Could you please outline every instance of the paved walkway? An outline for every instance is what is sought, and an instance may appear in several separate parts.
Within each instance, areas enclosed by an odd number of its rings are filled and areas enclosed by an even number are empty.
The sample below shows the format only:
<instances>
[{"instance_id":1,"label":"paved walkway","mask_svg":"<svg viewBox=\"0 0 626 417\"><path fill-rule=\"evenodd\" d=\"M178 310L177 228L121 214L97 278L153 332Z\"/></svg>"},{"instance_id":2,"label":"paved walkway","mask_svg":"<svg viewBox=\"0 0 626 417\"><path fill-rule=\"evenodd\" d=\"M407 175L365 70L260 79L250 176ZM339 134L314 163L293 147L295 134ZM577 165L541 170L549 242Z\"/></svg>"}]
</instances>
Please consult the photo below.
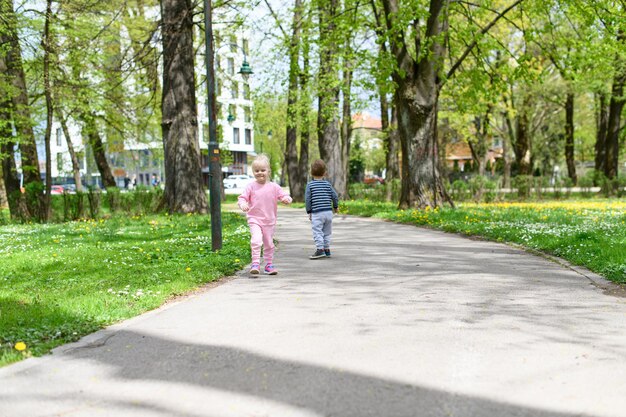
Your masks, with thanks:
<instances>
[{"instance_id":1,"label":"paved walkway","mask_svg":"<svg viewBox=\"0 0 626 417\"><path fill-rule=\"evenodd\" d=\"M455 416L626 416L626 299L606 294L586 277L550 261L507 246L414 227L351 217L336 217L333 258L309 261L312 245L308 222L302 210L281 209L277 237L280 241L276 262L280 275L249 280L246 273L199 294L99 332L57 350L53 354L0 369L0 416L114 416L249 417L332 416L344 417Z\"/></svg>"}]
</instances>

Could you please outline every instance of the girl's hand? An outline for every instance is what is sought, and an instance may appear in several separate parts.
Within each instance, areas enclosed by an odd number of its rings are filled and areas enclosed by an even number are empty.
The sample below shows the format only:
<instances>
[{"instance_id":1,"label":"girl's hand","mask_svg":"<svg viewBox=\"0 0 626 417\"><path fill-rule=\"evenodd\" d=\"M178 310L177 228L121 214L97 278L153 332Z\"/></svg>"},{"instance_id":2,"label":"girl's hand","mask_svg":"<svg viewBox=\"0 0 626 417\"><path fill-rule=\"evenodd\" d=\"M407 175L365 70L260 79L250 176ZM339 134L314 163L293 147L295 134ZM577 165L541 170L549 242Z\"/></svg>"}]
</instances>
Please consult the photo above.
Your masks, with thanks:
<instances>
[{"instance_id":1,"label":"girl's hand","mask_svg":"<svg viewBox=\"0 0 626 417\"><path fill-rule=\"evenodd\" d=\"M249 207L248 203L244 201L239 204L240 207L243 212L248 212L250 208Z\"/></svg>"},{"instance_id":2,"label":"girl's hand","mask_svg":"<svg viewBox=\"0 0 626 417\"><path fill-rule=\"evenodd\" d=\"M284 196L281 201L282 203L286 204L290 204L292 202L292 198L289 196Z\"/></svg>"}]
</instances>

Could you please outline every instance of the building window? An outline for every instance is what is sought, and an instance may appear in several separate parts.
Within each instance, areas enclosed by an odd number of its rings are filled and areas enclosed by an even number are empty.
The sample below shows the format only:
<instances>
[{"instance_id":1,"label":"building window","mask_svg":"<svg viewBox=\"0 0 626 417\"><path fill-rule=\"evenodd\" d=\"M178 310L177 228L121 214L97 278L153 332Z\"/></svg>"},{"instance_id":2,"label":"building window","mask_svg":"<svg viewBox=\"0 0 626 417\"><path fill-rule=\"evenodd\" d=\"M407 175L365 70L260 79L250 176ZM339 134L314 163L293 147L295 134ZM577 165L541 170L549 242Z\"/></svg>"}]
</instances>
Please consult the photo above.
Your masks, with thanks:
<instances>
[{"instance_id":1,"label":"building window","mask_svg":"<svg viewBox=\"0 0 626 417\"><path fill-rule=\"evenodd\" d=\"M245 107L244 110L244 120L246 123L250 123L251 121L251 110L249 107Z\"/></svg>"},{"instance_id":2,"label":"building window","mask_svg":"<svg viewBox=\"0 0 626 417\"><path fill-rule=\"evenodd\" d=\"M235 73L234 58L228 58L228 66L227 70L228 74L232 76Z\"/></svg>"},{"instance_id":3,"label":"building window","mask_svg":"<svg viewBox=\"0 0 626 417\"><path fill-rule=\"evenodd\" d=\"M57 146L62 146L62 139L63 137L62 130L61 128L57 128L56 133L56 138Z\"/></svg>"},{"instance_id":4,"label":"building window","mask_svg":"<svg viewBox=\"0 0 626 417\"><path fill-rule=\"evenodd\" d=\"M237 116L237 109L235 105L234 104L230 104L232 105L229 105L229 112L228 116L232 116L233 121Z\"/></svg>"},{"instance_id":5,"label":"building window","mask_svg":"<svg viewBox=\"0 0 626 417\"><path fill-rule=\"evenodd\" d=\"M245 83L244 82L243 89L243 98L247 100L251 99L250 98L250 88L249 84Z\"/></svg>"},{"instance_id":6,"label":"building window","mask_svg":"<svg viewBox=\"0 0 626 417\"><path fill-rule=\"evenodd\" d=\"M63 170L63 154L61 153L57 153L57 169L58 173L62 172Z\"/></svg>"},{"instance_id":7,"label":"building window","mask_svg":"<svg viewBox=\"0 0 626 417\"><path fill-rule=\"evenodd\" d=\"M231 35L230 38L230 48L231 52L236 53L237 51L237 38L235 35Z\"/></svg>"},{"instance_id":8,"label":"building window","mask_svg":"<svg viewBox=\"0 0 626 417\"><path fill-rule=\"evenodd\" d=\"M239 96L238 95L239 90L238 89L238 82L234 81L232 81L231 86L231 97L234 99L238 99Z\"/></svg>"},{"instance_id":9,"label":"building window","mask_svg":"<svg viewBox=\"0 0 626 417\"><path fill-rule=\"evenodd\" d=\"M238 144L240 143L240 139L239 128L233 128L233 144Z\"/></svg>"},{"instance_id":10,"label":"building window","mask_svg":"<svg viewBox=\"0 0 626 417\"><path fill-rule=\"evenodd\" d=\"M245 144L248 145L252 144L251 131L251 129L245 129Z\"/></svg>"}]
</instances>

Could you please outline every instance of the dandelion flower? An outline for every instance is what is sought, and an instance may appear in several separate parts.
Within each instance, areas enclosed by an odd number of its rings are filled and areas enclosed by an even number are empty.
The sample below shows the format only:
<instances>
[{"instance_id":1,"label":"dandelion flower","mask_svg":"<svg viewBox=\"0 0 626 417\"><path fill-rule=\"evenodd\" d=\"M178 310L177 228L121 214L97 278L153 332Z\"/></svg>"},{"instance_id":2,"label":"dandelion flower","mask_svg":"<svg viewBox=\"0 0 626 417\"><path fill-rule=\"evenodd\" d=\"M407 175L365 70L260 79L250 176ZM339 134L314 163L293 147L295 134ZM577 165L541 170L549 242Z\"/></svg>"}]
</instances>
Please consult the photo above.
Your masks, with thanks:
<instances>
[{"instance_id":1,"label":"dandelion flower","mask_svg":"<svg viewBox=\"0 0 626 417\"><path fill-rule=\"evenodd\" d=\"M14 348L20 352L26 350L26 346L27 347L25 343L20 341L20 342L15 343Z\"/></svg>"},{"instance_id":2,"label":"dandelion flower","mask_svg":"<svg viewBox=\"0 0 626 417\"><path fill-rule=\"evenodd\" d=\"M185 270L186 272L190 272L191 270L190 266L189 268L188 266Z\"/></svg>"}]
</instances>

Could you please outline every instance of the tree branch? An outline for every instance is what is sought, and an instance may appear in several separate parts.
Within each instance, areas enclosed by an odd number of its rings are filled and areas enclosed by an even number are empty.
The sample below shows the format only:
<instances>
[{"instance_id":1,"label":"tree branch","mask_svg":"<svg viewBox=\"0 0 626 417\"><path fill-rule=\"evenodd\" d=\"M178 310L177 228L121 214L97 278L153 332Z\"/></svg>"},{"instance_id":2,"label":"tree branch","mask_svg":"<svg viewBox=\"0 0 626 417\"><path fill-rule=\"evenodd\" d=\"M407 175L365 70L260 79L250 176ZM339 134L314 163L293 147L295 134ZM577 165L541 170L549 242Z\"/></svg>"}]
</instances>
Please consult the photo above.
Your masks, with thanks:
<instances>
[{"instance_id":1,"label":"tree branch","mask_svg":"<svg viewBox=\"0 0 626 417\"><path fill-rule=\"evenodd\" d=\"M461 56L448 72L445 79L449 79L452 77L463 61L469 54L473 48L477 45L478 41L477 37L470 44ZM479 35L483 35L489 31L504 15L514 8L525 0L517 0L499 14L486 26L479 32Z\"/></svg>"}]
</instances>

